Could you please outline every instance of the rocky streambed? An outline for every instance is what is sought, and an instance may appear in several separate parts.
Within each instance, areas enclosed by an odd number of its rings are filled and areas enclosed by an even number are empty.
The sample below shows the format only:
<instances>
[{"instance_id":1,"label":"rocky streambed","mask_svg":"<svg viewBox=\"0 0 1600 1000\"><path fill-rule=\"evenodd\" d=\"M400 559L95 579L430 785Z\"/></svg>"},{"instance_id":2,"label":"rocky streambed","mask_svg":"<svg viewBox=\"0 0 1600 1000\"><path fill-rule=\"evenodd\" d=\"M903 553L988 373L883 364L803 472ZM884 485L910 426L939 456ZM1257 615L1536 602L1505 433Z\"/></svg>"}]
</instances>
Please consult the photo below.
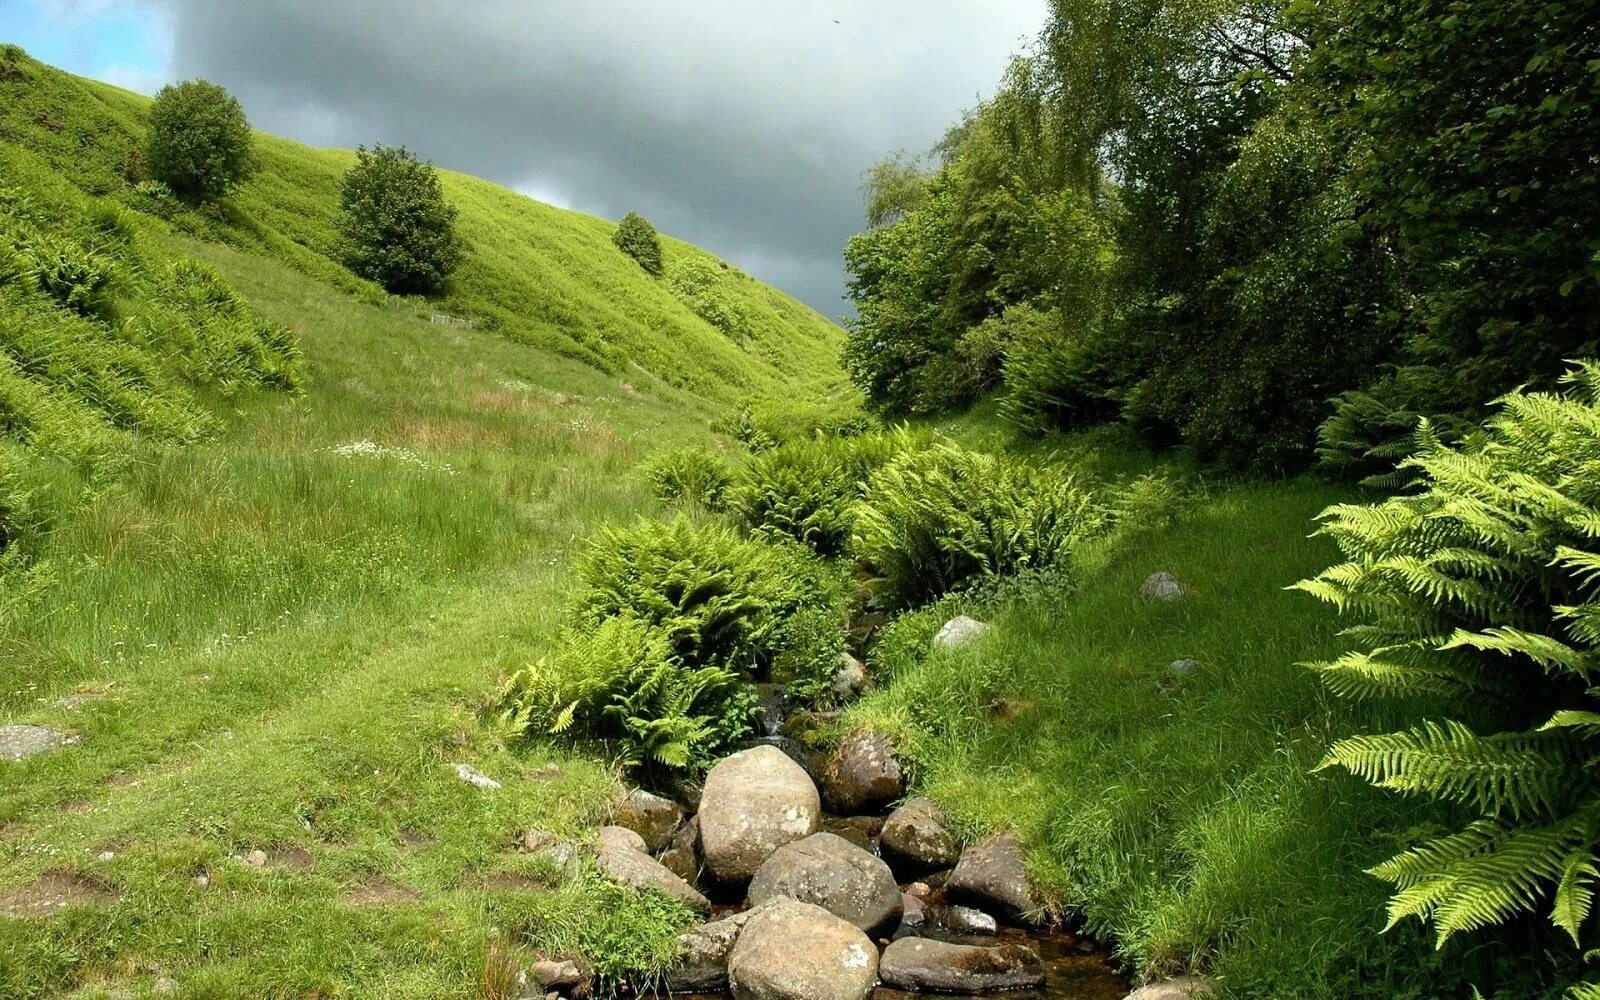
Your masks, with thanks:
<instances>
[{"instance_id":1,"label":"rocky streambed","mask_svg":"<svg viewBox=\"0 0 1600 1000\"><path fill-rule=\"evenodd\" d=\"M1099 947L1062 927L1034 895L1019 842L1005 833L962 844L935 803L925 798L908 799L904 769L887 737L867 730L851 734L825 755L779 733L780 697L769 697L769 736L715 764L701 786L670 797L632 788L598 835L596 866L618 882L678 899L701 914L704 922L679 936L675 962L660 979L640 986L648 994L744 1000L856 1000L927 995L1051 998L1058 1000L1175 1000L1213 996L1211 983L1189 977L1132 991ZM527 970L528 996L585 997L594 985L578 960L554 957ZM950 626L979 635L981 624L964 618Z\"/></svg>"}]
</instances>

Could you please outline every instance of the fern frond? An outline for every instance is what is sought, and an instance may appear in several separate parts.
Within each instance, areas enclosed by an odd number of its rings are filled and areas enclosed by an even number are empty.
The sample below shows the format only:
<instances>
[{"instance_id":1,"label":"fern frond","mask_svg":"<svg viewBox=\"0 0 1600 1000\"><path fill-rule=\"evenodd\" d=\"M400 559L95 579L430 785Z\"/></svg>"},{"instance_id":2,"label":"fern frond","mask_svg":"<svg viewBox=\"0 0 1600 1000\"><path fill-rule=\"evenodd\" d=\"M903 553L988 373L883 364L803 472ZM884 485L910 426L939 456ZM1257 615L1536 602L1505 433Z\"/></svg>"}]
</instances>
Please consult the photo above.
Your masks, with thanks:
<instances>
[{"instance_id":1,"label":"fern frond","mask_svg":"<svg viewBox=\"0 0 1600 1000\"><path fill-rule=\"evenodd\" d=\"M1527 657L1548 673L1563 672L1585 679L1595 670L1593 657L1553 638L1509 627L1496 627L1477 632L1458 630L1439 648L1446 650L1466 648Z\"/></svg>"}]
</instances>

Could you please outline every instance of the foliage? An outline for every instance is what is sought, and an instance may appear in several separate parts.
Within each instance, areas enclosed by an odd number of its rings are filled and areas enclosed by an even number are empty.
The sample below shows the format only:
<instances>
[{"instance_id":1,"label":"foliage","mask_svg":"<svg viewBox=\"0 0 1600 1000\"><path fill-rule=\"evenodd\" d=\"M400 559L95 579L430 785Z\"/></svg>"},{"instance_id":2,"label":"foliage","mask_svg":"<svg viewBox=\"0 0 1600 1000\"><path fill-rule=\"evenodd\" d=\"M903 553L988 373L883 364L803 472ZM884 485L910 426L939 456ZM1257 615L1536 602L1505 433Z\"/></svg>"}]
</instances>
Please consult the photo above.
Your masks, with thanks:
<instances>
[{"instance_id":1,"label":"foliage","mask_svg":"<svg viewBox=\"0 0 1600 1000\"><path fill-rule=\"evenodd\" d=\"M661 276L664 268L662 252L659 237L653 225L639 213L630 211L618 224L612 234L612 242L625 254L635 260L646 273L654 277Z\"/></svg>"},{"instance_id":2,"label":"foliage","mask_svg":"<svg viewBox=\"0 0 1600 1000\"><path fill-rule=\"evenodd\" d=\"M440 291L461 260L462 246L456 231L458 208L447 203L433 165L419 160L408 148L380 145L358 148L356 164L345 174L341 192L341 229L346 263L360 276L376 282L391 292L428 294Z\"/></svg>"},{"instance_id":3,"label":"foliage","mask_svg":"<svg viewBox=\"0 0 1600 1000\"><path fill-rule=\"evenodd\" d=\"M225 89L202 78L163 86L150 108L148 135L142 159L153 180L166 184L172 190L189 197L221 198L250 175L254 167L252 148L253 134L238 100Z\"/></svg>"},{"instance_id":4,"label":"foliage","mask_svg":"<svg viewBox=\"0 0 1600 1000\"><path fill-rule=\"evenodd\" d=\"M92 245L78 244L47 233L39 233L27 242L17 244L12 252L17 275L29 278L44 292L69 309L87 317L104 316L109 313L111 304L109 292L114 278L114 270L110 257Z\"/></svg>"},{"instance_id":5,"label":"foliage","mask_svg":"<svg viewBox=\"0 0 1600 1000\"><path fill-rule=\"evenodd\" d=\"M665 502L691 502L712 510L720 509L725 493L733 479L733 473L726 461L718 455L702 447L685 447L658 453L645 462L643 469L656 497Z\"/></svg>"},{"instance_id":6,"label":"foliage","mask_svg":"<svg viewBox=\"0 0 1600 1000\"><path fill-rule=\"evenodd\" d=\"M940 442L926 449L906 452L874 473L856 515L855 550L861 562L877 575L882 598L894 606L913 606L986 577L1052 564L1094 529L1097 520L1089 496L1070 473L997 454L969 450L950 442Z\"/></svg>"},{"instance_id":7,"label":"foliage","mask_svg":"<svg viewBox=\"0 0 1600 1000\"><path fill-rule=\"evenodd\" d=\"M774 665L773 678L784 684L785 699L792 704L805 704L822 709L832 708L838 703L834 684L845 650L845 618L837 608L814 607L801 610L787 623L781 652Z\"/></svg>"},{"instance_id":8,"label":"foliage","mask_svg":"<svg viewBox=\"0 0 1600 1000\"><path fill-rule=\"evenodd\" d=\"M871 474L897 452L912 445L912 436L905 432L844 438L826 437L795 441L757 454L728 494L728 509L757 533L802 542L826 557L841 554L853 534L855 507Z\"/></svg>"},{"instance_id":9,"label":"foliage","mask_svg":"<svg viewBox=\"0 0 1600 1000\"><path fill-rule=\"evenodd\" d=\"M1582 942L1600 866L1599 689L1595 685L1600 609L1594 598L1600 506L1600 366L1588 362L1568 376L1571 395L1521 392L1503 398L1500 413L1462 447L1445 446L1422 427L1422 449L1403 465L1419 475L1419 492L1371 505L1339 505L1325 511L1321 531L1336 541L1348 560L1297 587L1364 620L1348 630L1362 648L1314 665L1335 692L1350 697L1438 694L1452 697L1464 719L1425 720L1404 732L1350 737L1334 744L1322 766L1342 768L1385 789L1458 804L1479 816L1464 829L1416 845L1371 870L1397 887L1389 907L1390 927L1411 915L1433 923L1440 946L1454 934L1502 923L1538 907L1577 944Z\"/></svg>"},{"instance_id":10,"label":"foliage","mask_svg":"<svg viewBox=\"0 0 1600 1000\"><path fill-rule=\"evenodd\" d=\"M730 417L714 422L713 427L738 439L755 453L788 443L834 437L847 438L866 433L878 425L862 408L859 398L842 401L828 399L804 400L759 398L743 400Z\"/></svg>"},{"instance_id":11,"label":"foliage","mask_svg":"<svg viewBox=\"0 0 1600 1000\"><path fill-rule=\"evenodd\" d=\"M667 284L675 296L699 316L728 336L742 339L748 335L750 322L735 298L727 292L726 263L719 266L704 258L696 257L685 257L675 264L668 273Z\"/></svg>"},{"instance_id":12,"label":"foliage","mask_svg":"<svg viewBox=\"0 0 1600 1000\"><path fill-rule=\"evenodd\" d=\"M512 676L503 694L508 720L516 730L534 729L558 735L576 729L585 735L618 743L620 761L629 766L653 766L674 770L702 770L751 731L759 705L754 691L736 672L721 666L687 666L674 653L670 634L651 624L625 614L609 618L592 627L569 633L555 658L542 660Z\"/></svg>"},{"instance_id":13,"label":"foliage","mask_svg":"<svg viewBox=\"0 0 1600 1000\"><path fill-rule=\"evenodd\" d=\"M669 522L641 520L631 526L606 528L595 536L579 568L580 587L573 601L577 628L595 628L614 616L631 616L664 634L670 656L687 667L717 666L745 674L767 670L779 649L786 621L805 607L829 606L839 601L842 591L833 571L797 545L777 546L745 538L729 527L715 522L699 523L682 514Z\"/></svg>"}]
</instances>

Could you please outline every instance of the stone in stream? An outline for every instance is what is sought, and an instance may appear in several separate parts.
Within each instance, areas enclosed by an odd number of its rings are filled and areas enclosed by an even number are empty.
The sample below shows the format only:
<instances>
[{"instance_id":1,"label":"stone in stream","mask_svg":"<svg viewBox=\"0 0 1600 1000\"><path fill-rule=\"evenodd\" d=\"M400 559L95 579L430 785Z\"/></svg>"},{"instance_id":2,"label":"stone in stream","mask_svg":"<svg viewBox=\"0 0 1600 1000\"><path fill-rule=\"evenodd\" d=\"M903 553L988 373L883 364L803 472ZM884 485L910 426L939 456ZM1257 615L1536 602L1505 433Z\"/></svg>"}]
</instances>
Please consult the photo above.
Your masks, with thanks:
<instances>
[{"instance_id":1,"label":"stone in stream","mask_svg":"<svg viewBox=\"0 0 1600 1000\"><path fill-rule=\"evenodd\" d=\"M701 913L710 913L711 906L708 900L684 880L647 854L624 847L613 846L601 850L596 859L597 868L615 881L641 891L655 891L684 904Z\"/></svg>"},{"instance_id":2,"label":"stone in stream","mask_svg":"<svg viewBox=\"0 0 1600 1000\"><path fill-rule=\"evenodd\" d=\"M728 975L735 1000L864 1000L871 995L878 973L878 954L871 940L858 928L817 906L784 898L754 913L740 932L729 956Z\"/></svg>"},{"instance_id":3,"label":"stone in stream","mask_svg":"<svg viewBox=\"0 0 1600 1000\"><path fill-rule=\"evenodd\" d=\"M905 792L905 773L895 753L893 744L886 735L868 729L848 735L829 758L822 772L822 794L830 809L840 814L854 814L881 809L900 797Z\"/></svg>"},{"instance_id":4,"label":"stone in stream","mask_svg":"<svg viewBox=\"0 0 1600 1000\"><path fill-rule=\"evenodd\" d=\"M743 927L754 915L777 902L776 900L706 924L678 935L675 963L666 973L666 986L670 993L710 993L723 991L728 985L727 967L729 955Z\"/></svg>"},{"instance_id":5,"label":"stone in stream","mask_svg":"<svg viewBox=\"0 0 1600 1000\"><path fill-rule=\"evenodd\" d=\"M706 866L717 879L734 884L748 881L768 858L781 847L816 833L822 816L818 790L803 768L780 750L769 746L759 746L731 755L714 766L706 778L699 812L701 847Z\"/></svg>"},{"instance_id":6,"label":"stone in stream","mask_svg":"<svg viewBox=\"0 0 1600 1000\"><path fill-rule=\"evenodd\" d=\"M597 832L598 850L628 850L640 853L648 853L647 845L640 835L624 826L602 826Z\"/></svg>"},{"instance_id":7,"label":"stone in stream","mask_svg":"<svg viewBox=\"0 0 1600 1000\"><path fill-rule=\"evenodd\" d=\"M1025 926L1038 924L1037 914L1020 844L1010 835L1003 834L990 837L965 848L944 889L952 902L989 912L1009 922Z\"/></svg>"},{"instance_id":8,"label":"stone in stream","mask_svg":"<svg viewBox=\"0 0 1600 1000\"><path fill-rule=\"evenodd\" d=\"M839 702L847 702L859 696L865 688L867 681L867 673L864 664L848 652L841 652L839 665L835 673L832 693Z\"/></svg>"},{"instance_id":9,"label":"stone in stream","mask_svg":"<svg viewBox=\"0 0 1600 1000\"><path fill-rule=\"evenodd\" d=\"M689 821L683 824L675 834L669 847L658 855L658 859L670 870L692 884L697 878L700 866L698 817L691 817Z\"/></svg>"},{"instance_id":10,"label":"stone in stream","mask_svg":"<svg viewBox=\"0 0 1600 1000\"><path fill-rule=\"evenodd\" d=\"M965 615L961 615L946 622L933 637L932 646L936 649L956 649L988 636L992 631L992 626Z\"/></svg>"},{"instance_id":11,"label":"stone in stream","mask_svg":"<svg viewBox=\"0 0 1600 1000\"><path fill-rule=\"evenodd\" d=\"M60 747L79 743L80 737L44 725L17 724L0 726L0 759L16 761Z\"/></svg>"},{"instance_id":12,"label":"stone in stream","mask_svg":"<svg viewBox=\"0 0 1600 1000\"><path fill-rule=\"evenodd\" d=\"M983 911L964 906L957 905L949 908L944 915L944 925L951 931L959 934L980 935L996 935L999 929L995 917Z\"/></svg>"},{"instance_id":13,"label":"stone in stream","mask_svg":"<svg viewBox=\"0 0 1600 1000\"><path fill-rule=\"evenodd\" d=\"M952 867L959 860L960 852L956 839L945 824L943 813L930 799L920 797L909 800L894 811L886 820L879 838L879 850L895 871L903 877L911 877Z\"/></svg>"},{"instance_id":14,"label":"stone in stream","mask_svg":"<svg viewBox=\"0 0 1600 1000\"><path fill-rule=\"evenodd\" d=\"M755 905L780 897L817 905L875 937L893 932L902 914L901 892L887 863L832 833L818 833L778 849L760 868L749 885L748 899Z\"/></svg>"},{"instance_id":15,"label":"stone in stream","mask_svg":"<svg viewBox=\"0 0 1600 1000\"><path fill-rule=\"evenodd\" d=\"M1125 1000L1212 1000L1216 995L1215 985L1205 977L1191 976L1182 976L1171 980L1141 987L1128 994Z\"/></svg>"},{"instance_id":16,"label":"stone in stream","mask_svg":"<svg viewBox=\"0 0 1600 1000\"><path fill-rule=\"evenodd\" d=\"M883 953L879 972L885 986L908 991L977 994L1043 987L1046 981L1045 967L1035 952L1024 946L1012 943L989 946L962 945L909 936L892 942Z\"/></svg>"},{"instance_id":17,"label":"stone in stream","mask_svg":"<svg viewBox=\"0 0 1600 1000\"><path fill-rule=\"evenodd\" d=\"M616 825L630 829L642 837L650 854L659 853L667 848L684 819L683 810L677 803L644 790L635 788L629 790L617 807L613 818Z\"/></svg>"},{"instance_id":18,"label":"stone in stream","mask_svg":"<svg viewBox=\"0 0 1600 1000\"><path fill-rule=\"evenodd\" d=\"M538 961L529 966L528 975L543 989L569 989L587 980L577 964L569 959L559 961Z\"/></svg>"},{"instance_id":19,"label":"stone in stream","mask_svg":"<svg viewBox=\"0 0 1600 1000\"><path fill-rule=\"evenodd\" d=\"M1188 594L1188 587L1172 573L1165 571L1159 571L1151 574L1145 579L1140 588L1140 596L1146 600L1155 601L1171 601L1180 599Z\"/></svg>"}]
</instances>

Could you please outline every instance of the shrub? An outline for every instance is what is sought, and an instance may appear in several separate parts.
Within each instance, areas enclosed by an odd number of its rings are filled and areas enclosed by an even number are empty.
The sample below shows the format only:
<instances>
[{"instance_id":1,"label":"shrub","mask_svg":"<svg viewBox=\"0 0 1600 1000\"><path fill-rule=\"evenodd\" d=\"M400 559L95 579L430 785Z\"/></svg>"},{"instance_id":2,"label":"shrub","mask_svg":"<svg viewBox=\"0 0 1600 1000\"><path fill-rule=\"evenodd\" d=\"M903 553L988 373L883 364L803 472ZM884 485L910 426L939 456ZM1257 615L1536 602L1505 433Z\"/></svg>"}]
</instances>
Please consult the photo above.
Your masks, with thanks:
<instances>
[{"instance_id":1,"label":"shrub","mask_svg":"<svg viewBox=\"0 0 1600 1000\"><path fill-rule=\"evenodd\" d=\"M248 176L252 168L252 132L239 102L226 89L204 80L197 79L163 87L151 107L149 133L143 159L152 177L183 195L212 198L221 197Z\"/></svg>"},{"instance_id":2,"label":"shrub","mask_svg":"<svg viewBox=\"0 0 1600 1000\"><path fill-rule=\"evenodd\" d=\"M630 527L605 529L594 540L580 567L581 584L574 606L579 628L594 628L616 615L636 618L664 634L670 656L687 667L716 666L756 674L768 668L781 643L786 622L803 608L834 605L841 599L842 586L835 573L799 546L766 544L743 537L731 528L714 522L700 523L682 515L667 523L642 520Z\"/></svg>"},{"instance_id":3,"label":"shrub","mask_svg":"<svg viewBox=\"0 0 1600 1000\"><path fill-rule=\"evenodd\" d=\"M113 279L113 263L111 257L94 248L56 237L41 235L19 248L21 270L31 277L38 288L66 307L84 316L106 316L110 310L109 290Z\"/></svg>"},{"instance_id":4,"label":"shrub","mask_svg":"<svg viewBox=\"0 0 1600 1000\"><path fill-rule=\"evenodd\" d=\"M678 299L704 320L731 337L741 338L749 334L749 319L725 285L725 280L719 269L710 261L700 258L688 258L675 265L668 278L669 288Z\"/></svg>"},{"instance_id":5,"label":"shrub","mask_svg":"<svg viewBox=\"0 0 1600 1000\"><path fill-rule=\"evenodd\" d=\"M725 460L703 448L688 447L658 453L646 462L644 470L656 497L665 502L692 502L713 510L721 508L724 493L732 480L732 472Z\"/></svg>"},{"instance_id":6,"label":"shrub","mask_svg":"<svg viewBox=\"0 0 1600 1000\"><path fill-rule=\"evenodd\" d=\"M859 398L846 401L800 401L789 399L753 399L744 401L731 417L717 421L713 427L738 439L753 451L766 450L787 442L833 437L853 437L868 433L878 424L862 407Z\"/></svg>"},{"instance_id":7,"label":"shrub","mask_svg":"<svg viewBox=\"0 0 1600 1000\"><path fill-rule=\"evenodd\" d=\"M663 272L662 250L657 232L651 223L636 212L629 212L620 222L612 236L613 243L625 254L632 258L650 275L659 277Z\"/></svg>"},{"instance_id":8,"label":"shrub","mask_svg":"<svg viewBox=\"0 0 1600 1000\"><path fill-rule=\"evenodd\" d=\"M555 658L542 660L511 677L505 692L505 717L515 729L580 734L617 743L623 763L632 766L702 769L751 731L759 703L753 688L732 671L720 666L687 667L674 653L670 634L630 615L618 615L590 629L570 632Z\"/></svg>"},{"instance_id":9,"label":"shrub","mask_svg":"<svg viewBox=\"0 0 1600 1000\"><path fill-rule=\"evenodd\" d=\"M834 684L845 649L845 619L839 608L814 607L801 610L787 624L780 654L776 661L773 678L785 685L785 698L794 703L806 703L818 708L832 708L837 702Z\"/></svg>"},{"instance_id":10,"label":"shrub","mask_svg":"<svg viewBox=\"0 0 1600 1000\"><path fill-rule=\"evenodd\" d=\"M809 545L822 556L838 555L848 543L853 532L855 503L861 498L868 477L910 441L907 435L873 435L855 438L823 438L793 442L758 454L728 494L728 508L756 532L783 537Z\"/></svg>"},{"instance_id":11,"label":"shrub","mask_svg":"<svg viewBox=\"0 0 1600 1000\"><path fill-rule=\"evenodd\" d=\"M1114 418L1118 414L1113 387L1117 383L1113 364L1094 330L1069 331L1060 312L1045 312L1028 305L1012 306L998 322L1003 326L1005 392L999 409L1003 417L1031 435L1053 430L1076 430Z\"/></svg>"},{"instance_id":12,"label":"shrub","mask_svg":"<svg viewBox=\"0 0 1600 1000\"><path fill-rule=\"evenodd\" d=\"M867 493L856 513L855 548L860 561L877 574L882 597L895 606L916 605L982 578L1050 564L1067 551L1098 522L1087 492L1078 486L1073 476L1058 469L1038 468L1019 460L970 450L944 441L928 449L904 453L872 475Z\"/></svg>"},{"instance_id":13,"label":"shrub","mask_svg":"<svg viewBox=\"0 0 1600 1000\"><path fill-rule=\"evenodd\" d=\"M1517 393L1503 398L1499 414L1467 445L1452 448L1422 433L1423 448L1402 467L1418 476L1419 492L1370 505L1340 505L1323 512L1321 533L1335 539L1348 560L1296 587L1364 620L1348 630L1361 648L1330 662L1313 664L1334 691L1347 697L1436 695L1453 699L1459 718L1429 719L1404 732L1353 737L1334 744L1322 766L1346 769L1382 788L1458 804L1479 817L1459 832L1432 838L1371 869L1396 887L1388 912L1391 926L1412 915L1433 923L1441 945L1454 934L1500 923L1544 905L1553 923L1579 943L1600 865L1600 690L1593 685L1600 666L1600 606L1594 589L1600 565L1600 368L1589 362L1568 376L1572 394Z\"/></svg>"},{"instance_id":14,"label":"shrub","mask_svg":"<svg viewBox=\"0 0 1600 1000\"><path fill-rule=\"evenodd\" d=\"M459 263L463 251L455 230L457 209L445 201L439 178L431 163L420 161L408 148L380 145L358 148L356 164L345 175L341 194L343 254L348 265L357 275L375 282L394 294L427 294L439 291Z\"/></svg>"}]
</instances>

